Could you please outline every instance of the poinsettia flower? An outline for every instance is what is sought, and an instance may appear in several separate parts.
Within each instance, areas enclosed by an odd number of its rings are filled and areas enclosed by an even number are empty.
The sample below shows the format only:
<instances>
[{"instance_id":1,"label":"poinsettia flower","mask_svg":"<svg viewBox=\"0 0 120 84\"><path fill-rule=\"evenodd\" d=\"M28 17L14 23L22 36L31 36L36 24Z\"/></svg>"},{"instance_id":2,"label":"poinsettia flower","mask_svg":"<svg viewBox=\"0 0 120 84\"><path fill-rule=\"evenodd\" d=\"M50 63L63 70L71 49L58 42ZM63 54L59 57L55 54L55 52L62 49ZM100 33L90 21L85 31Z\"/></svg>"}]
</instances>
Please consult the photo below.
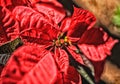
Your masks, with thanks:
<instances>
[{"instance_id":1,"label":"poinsettia flower","mask_svg":"<svg viewBox=\"0 0 120 84\"><path fill-rule=\"evenodd\" d=\"M20 29L23 29L19 27L19 24L17 20L13 17L14 15L13 16L12 11L16 6L23 5L26 7L27 7L29 6L30 8L30 4L32 7L32 2L31 0L29 4L29 0L22 0L18 1L8 0L1 0L0 3L0 17L1 15L0 20L0 24L1 22L0 27L0 45L4 45L5 43L15 39L20 36L21 35L19 35L21 31ZM41 2L41 3L43 2L50 4L48 7L49 8L52 10L52 6L53 8L53 9L58 6L59 10L60 9L64 11L60 12L59 11L56 13L57 12L53 12L57 14L58 17L59 16L61 15L61 21L63 17L64 19L65 13L65 12L63 8L61 4L55 0L53 1L47 1L47 2L43 0ZM42 13L41 16L36 10L36 12L39 17L44 16L42 17L44 22L44 20L48 21L49 20L51 24L56 21L53 21L46 15ZM43 36L40 34L42 37L46 37L45 38L49 35L43 35ZM58 18L56 16L55 15L54 19ZM37 25L39 26L42 21ZM56 19L60 21L60 17L59 19ZM2 68L0 70L2 70L3 66L1 66ZM52 5L51 8L50 7L50 5ZM40 18L39 22L41 20ZM33 24L32 22L31 25ZM46 6L45 8L47 8Z\"/></svg>"},{"instance_id":2,"label":"poinsettia flower","mask_svg":"<svg viewBox=\"0 0 120 84\"><path fill-rule=\"evenodd\" d=\"M80 84L81 82L80 78L81 79L79 74L74 67L70 65L71 57L80 64L87 66L82 56L85 55L85 57L91 61L94 67L95 71L95 75L96 81L99 80L103 67L97 67L104 63L106 56L110 54L110 51L115 43L118 41L116 40L115 40L102 30L102 28L94 28L93 25L94 25L96 20L94 16L89 12L85 10L79 8L75 8L74 11L73 15L70 17L65 17L65 13L60 14L58 13L58 9L52 8L52 12L51 10L51 6L47 5L48 4L42 5L37 4L33 5L33 8L23 6L19 6L15 8L12 12L14 16L15 20L17 20L20 25L19 26L19 33L17 33L17 36L21 38L23 41L25 45L26 45L35 44L41 45L43 50L37 49L27 52L30 48L26 46L27 53L31 54L32 52L31 51L36 52L32 55L32 57L35 53L38 55L41 54L41 51L47 51L47 54L42 53L43 58L47 59L47 58L51 61L49 62L45 61L43 64L43 60L39 58L34 60L39 60L39 63L38 61L34 64L32 64L31 59L28 65L30 64L34 65L32 67L34 68L25 68L29 70L23 73L22 73L21 68L22 70L22 66L18 66L16 63L14 67L18 67L15 71L15 76L14 74L14 68L10 67L13 61L14 62L19 64L20 63L27 63L27 60L23 61L23 59L17 63L16 58L20 56L21 57L23 57L27 55L25 54L14 54L20 52L20 53L25 51L21 48L20 48L14 52L12 58L9 61L7 65L4 69L2 73L2 82L13 82L27 83L30 78L34 76L35 72L39 71L39 74L44 74L39 76L40 77L44 76L43 79L47 79L48 76L51 80L55 80L50 83L62 83L75 84L73 83ZM48 68L45 68L46 72L48 72L46 75L44 72L44 67L52 63L52 67ZM50 15L49 14L47 15L49 8L48 9L44 6L50 7ZM60 19L55 19L57 18L56 14L60 15ZM39 70L38 66L41 66L43 70ZM49 16L52 14L56 16L52 18L51 16ZM74 78L72 78L73 73L72 75L70 72L74 73ZM46 11L45 12L42 10L42 6ZM19 73L24 75L20 76L19 77ZM56 73L51 72L52 69ZM26 59L30 57L29 56L24 58ZM52 77L51 73L55 74ZM38 81L43 82L43 80L38 80ZM46 80L47 83L50 80ZM33 45L30 47L32 48L34 46ZM17 72L18 70L18 75L16 74ZM15 79L15 81L13 77L17 78ZM13 72L13 73L9 73L9 72ZM47 70L50 69L51 68L51 70ZM53 55L50 54L52 53ZM95 64L97 63L98 65ZM38 83L37 81L35 82ZM45 66L44 65L45 62ZM38 75L35 78L37 77Z\"/></svg>"},{"instance_id":3,"label":"poinsettia flower","mask_svg":"<svg viewBox=\"0 0 120 84\"><path fill-rule=\"evenodd\" d=\"M13 40L19 36L19 34L22 30L21 30L22 28L19 28L19 23L18 22L19 20L16 20L16 18L14 18L15 15L14 15L14 13L12 13L13 9L15 10L15 9L19 9L19 7L16 6L21 6L24 5L24 7L28 8L28 10L27 11L26 10L21 10L22 9L22 7L20 7L20 11L23 12L26 11L23 15L24 16L24 19L20 20L23 21L21 22L21 25L25 25L26 23L29 22L28 19L31 19L35 17L37 17L37 16L40 17L41 19L37 18L36 21L33 21L35 19L31 20L30 25L29 27L34 26L32 24L36 23L38 21L38 24L36 24L38 28L40 25L42 26L41 23L43 21L43 24L45 20L45 23L47 22L48 23L53 25L56 25L56 23L58 24L65 17L65 10L63 9L63 6L56 0L51 1L51 0L47 0L47 1L46 0L20 0L20 1L13 1L13 0L2 0L0 1L0 15L1 17L0 17L0 22L2 23L0 24L0 33L1 35L0 35L0 45L2 45L4 43L8 41ZM31 10L31 6L33 6L35 15L33 15L33 17L30 15L27 17L28 14L32 14L33 13L33 10L30 13L26 12ZM38 4L38 1L40 6L38 7L38 5L37 5ZM26 14L26 19L24 14ZM30 10L29 10L29 7L30 7ZM41 10L38 10L40 8ZM58 11L58 10L61 10L61 11ZM23 18L21 14L21 17ZM25 8L23 8L23 9L25 9ZM19 29L20 29L20 32ZM35 3L37 3L35 4ZM36 6L34 7L34 6ZM50 9L48 10L48 9ZM45 11L45 10L47 10ZM44 19L42 20L42 19ZM34 3L34 4L33 4ZM31 5L31 6L30 6ZM16 7L17 7L17 8ZM18 12L19 13L19 12ZM28 13L28 14L27 13ZM16 16L17 17L17 16ZM32 18L31 18L32 17ZM39 20L39 21L38 20ZM22 22L23 22L23 23ZM24 23L25 22L25 23ZM26 28L26 27L25 27Z\"/></svg>"}]
</instances>

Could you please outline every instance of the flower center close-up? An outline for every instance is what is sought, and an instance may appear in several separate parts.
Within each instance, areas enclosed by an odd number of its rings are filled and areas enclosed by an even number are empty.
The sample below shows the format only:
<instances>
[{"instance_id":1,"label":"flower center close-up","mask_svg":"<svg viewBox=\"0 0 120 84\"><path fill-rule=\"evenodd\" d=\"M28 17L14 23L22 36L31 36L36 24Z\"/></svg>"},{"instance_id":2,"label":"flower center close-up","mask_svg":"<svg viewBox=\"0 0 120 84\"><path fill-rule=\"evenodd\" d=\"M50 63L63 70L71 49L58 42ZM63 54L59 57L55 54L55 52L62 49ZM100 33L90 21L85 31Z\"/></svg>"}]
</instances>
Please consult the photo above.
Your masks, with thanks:
<instances>
[{"instance_id":1,"label":"flower center close-up","mask_svg":"<svg viewBox=\"0 0 120 84\"><path fill-rule=\"evenodd\" d=\"M69 38L65 35L63 34L65 33L61 33L58 37L57 40L53 40L53 45L57 47L61 47L65 46L72 45L72 43Z\"/></svg>"}]
</instances>

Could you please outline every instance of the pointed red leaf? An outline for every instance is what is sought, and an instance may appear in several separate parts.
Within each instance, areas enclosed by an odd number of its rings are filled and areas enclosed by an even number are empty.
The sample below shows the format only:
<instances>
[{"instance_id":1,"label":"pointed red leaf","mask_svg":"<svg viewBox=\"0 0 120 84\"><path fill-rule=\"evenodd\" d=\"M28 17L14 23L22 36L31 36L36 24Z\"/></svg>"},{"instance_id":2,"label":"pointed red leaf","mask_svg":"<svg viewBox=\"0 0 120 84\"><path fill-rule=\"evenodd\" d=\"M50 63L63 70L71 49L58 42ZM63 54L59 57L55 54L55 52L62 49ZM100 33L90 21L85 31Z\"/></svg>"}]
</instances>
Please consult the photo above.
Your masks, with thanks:
<instances>
[{"instance_id":1,"label":"pointed red leaf","mask_svg":"<svg viewBox=\"0 0 120 84\"><path fill-rule=\"evenodd\" d=\"M90 11L82 9L83 8L78 8L74 7L74 14L73 12L72 18L77 20L81 22L85 22L88 26L88 29L93 27L93 26L96 22L96 18L95 17Z\"/></svg>"},{"instance_id":2,"label":"pointed red leaf","mask_svg":"<svg viewBox=\"0 0 120 84\"><path fill-rule=\"evenodd\" d=\"M74 59L81 64L84 64L83 60L80 55L79 53L78 55L75 51L78 49L74 46L70 46L68 47L67 48L67 49Z\"/></svg>"},{"instance_id":3,"label":"pointed red leaf","mask_svg":"<svg viewBox=\"0 0 120 84\"><path fill-rule=\"evenodd\" d=\"M53 57L49 52L48 54L44 55L44 56L31 70L23 77L21 81L18 82L18 84L54 84L55 80L56 82L57 76L57 69L56 64Z\"/></svg>"},{"instance_id":4,"label":"pointed red leaf","mask_svg":"<svg viewBox=\"0 0 120 84\"><path fill-rule=\"evenodd\" d=\"M82 36L81 37L79 41L80 44L84 43L85 44L92 44L96 45L103 44L105 41L103 37L104 36L104 32L105 31L101 30L101 28L91 28L93 29L86 30Z\"/></svg>"},{"instance_id":5,"label":"pointed red leaf","mask_svg":"<svg viewBox=\"0 0 120 84\"><path fill-rule=\"evenodd\" d=\"M92 61L93 66L94 64L95 74L95 79L96 83L98 83L103 72L104 68L105 60L101 60L103 61Z\"/></svg>"},{"instance_id":6,"label":"pointed red leaf","mask_svg":"<svg viewBox=\"0 0 120 84\"><path fill-rule=\"evenodd\" d=\"M0 0L0 6L6 7L9 6L14 6L21 5L25 4L25 0Z\"/></svg>"},{"instance_id":7,"label":"pointed red leaf","mask_svg":"<svg viewBox=\"0 0 120 84\"><path fill-rule=\"evenodd\" d=\"M67 57L69 57L65 50L58 48L56 48L55 53L55 59L57 63L59 68L60 68L60 71L62 75L61 81L62 79L63 83L64 84L64 83L67 84L81 84L81 79L78 73L75 69L75 68L69 65L69 58ZM61 83L56 82L59 84L61 84ZM60 80L58 81L60 82Z\"/></svg>"},{"instance_id":8,"label":"pointed red leaf","mask_svg":"<svg viewBox=\"0 0 120 84\"><path fill-rule=\"evenodd\" d=\"M73 66L69 66L69 67L66 74L65 73L63 77L64 79L64 84L82 84L82 82L81 77L77 71Z\"/></svg>"},{"instance_id":9,"label":"pointed red leaf","mask_svg":"<svg viewBox=\"0 0 120 84\"><path fill-rule=\"evenodd\" d=\"M51 20L45 15L43 13L39 12L36 11L31 8L26 7L22 6L19 6L15 8L13 12L13 13L18 21L20 22L20 37L24 40L28 42L42 43L46 44L45 43L49 41L49 42L58 37L60 30L59 32L58 27L55 27L54 24L52 24Z\"/></svg>"},{"instance_id":10,"label":"pointed red leaf","mask_svg":"<svg viewBox=\"0 0 120 84\"><path fill-rule=\"evenodd\" d=\"M71 21L71 17L68 17L64 19L61 24L60 28L62 32L64 32L68 31L69 28L71 24L72 19Z\"/></svg>"},{"instance_id":11,"label":"pointed red leaf","mask_svg":"<svg viewBox=\"0 0 120 84\"><path fill-rule=\"evenodd\" d=\"M87 57L91 60L96 61L100 61L105 59L107 55L109 55L112 48L117 41L118 43L118 40L115 40L102 30L97 28L93 28L89 30L84 33L80 40L79 46L80 48Z\"/></svg>"},{"instance_id":12,"label":"pointed red leaf","mask_svg":"<svg viewBox=\"0 0 120 84\"><path fill-rule=\"evenodd\" d=\"M4 43L5 42L12 40L18 37L19 29L19 25L17 21L16 21L11 13L8 9L4 7L5 8L1 7L0 8L0 16L1 14L0 20L0 24L1 22L0 27L0 45Z\"/></svg>"},{"instance_id":13,"label":"pointed red leaf","mask_svg":"<svg viewBox=\"0 0 120 84\"><path fill-rule=\"evenodd\" d=\"M16 50L12 55L8 62L3 70L1 75L1 79L2 83L16 83L22 79L24 75L30 71L38 62L40 60L47 54L48 54L48 51L44 50L45 49L41 46L33 44L27 46L23 46Z\"/></svg>"},{"instance_id":14,"label":"pointed red leaf","mask_svg":"<svg viewBox=\"0 0 120 84\"><path fill-rule=\"evenodd\" d=\"M97 29L96 32L98 33L94 33L92 34L96 34L96 35L94 35L90 34L89 32L88 38L85 39L87 40L82 41L82 44L79 44L79 47L81 50L87 57L92 63L94 67L95 72L95 76L96 82L98 82L102 73L104 66L103 68L105 60L108 54L109 55L110 55L112 47L113 47L116 42L118 42L118 40L114 40L112 37L108 36L105 32L99 33ZM98 38L102 38L102 40L100 39ZM97 34L99 34L101 35L97 35ZM90 35L92 36L90 37L89 37ZM86 36L87 38L87 33ZM93 42L92 40L93 38ZM102 41L99 41L100 40Z\"/></svg>"},{"instance_id":15,"label":"pointed red leaf","mask_svg":"<svg viewBox=\"0 0 120 84\"><path fill-rule=\"evenodd\" d=\"M47 3L42 3L36 4L34 5L34 9L38 11L43 13L53 20L54 23L57 24L61 22L65 16L65 11L61 4L56 1L57 0L51 0L53 1L47 0L48 1L40 0Z\"/></svg>"},{"instance_id":16,"label":"pointed red leaf","mask_svg":"<svg viewBox=\"0 0 120 84\"><path fill-rule=\"evenodd\" d=\"M66 21L63 21L62 26L64 28L60 28L65 31L66 29L67 31L67 36L73 38L80 38L85 31L91 28L92 28L92 27L95 23L96 19L93 14L86 10L85 10L78 8L74 8L74 12L72 17L69 18L71 18L71 22L70 19L65 20L67 19L64 20Z\"/></svg>"},{"instance_id":17,"label":"pointed red leaf","mask_svg":"<svg viewBox=\"0 0 120 84\"><path fill-rule=\"evenodd\" d=\"M58 48L56 48L55 51L55 59L58 64L58 68L59 67L61 72L66 73L69 66L69 60L68 55L65 51L65 50Z\"/></svg>"}]
</instances>

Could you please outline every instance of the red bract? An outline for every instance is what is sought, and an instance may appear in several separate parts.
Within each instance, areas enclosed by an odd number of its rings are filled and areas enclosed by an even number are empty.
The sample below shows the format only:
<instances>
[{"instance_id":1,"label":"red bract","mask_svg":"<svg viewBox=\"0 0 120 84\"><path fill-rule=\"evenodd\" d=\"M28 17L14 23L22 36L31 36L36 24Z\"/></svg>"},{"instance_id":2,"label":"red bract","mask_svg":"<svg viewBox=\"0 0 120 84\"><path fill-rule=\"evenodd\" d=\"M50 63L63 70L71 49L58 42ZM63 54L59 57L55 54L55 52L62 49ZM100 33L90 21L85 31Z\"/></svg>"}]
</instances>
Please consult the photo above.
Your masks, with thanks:
<instances>
[{"instance_id":1,"label":"red bract","mask_svg":"<svg viewBox=\"0 0 120 84\"><path fill-rule=\"evenodd\" d=\"M34 45L30 45L28 46L24 46L19 49L15 52L13 54L3 71L1 80L4 80L0 82L3 84L7 84L16 83L21 80L22 80L19 84L23 81L23 83L27 84L25 83L30 84L36 83L34 84L38 83L37 84L45 82L47 83L51 81L51 84L56 79L57 73L57 68L54 60L52 55L49 51L43 50L45 49L41 47L43 46ZM40 80L35 80L37 78ZM12 67L11 65L12 63Z\"/></svg>"},{"instance_id":2,"label":"red bract","mask_svg":"<svg viewBox=\"0 0 120 84\"><path fill-rule=\"evenodd\" d=\"M57 84L65 84L63 83L68 84L72 84L76 83L77 84L81 84L81 80L79 79L81 79L77 71L76 69L75 71L75 68L71 66L70 65L69 60L70 62L69 57L66 51L65 50L60 48L56 48L55 50L55 54L54 57L58 65L59 70L60 68L60 72L62 75L62 79L61 80L62 82L61 83L57 82Z\"/></svg>"},{"instance_id":3,"label":"red bract","mask_svg":"<svg viewBox=\"0 0 120 84\"><path fill-rule=\"evenodd\" d=\"M48 35L51 31L52 29L53 31L51 32L56 32L57 35L59 31L56 31L57 25L56 23L59 23L65 16L65 12L63 8L61 7L63 6L55 5L55 2L58 3L56 0L52 2L53 1L49 1L49 6L40 8L39 10L37 9L38 5L34 7L34 5L32 4L29 4L31 3L33 2L31 1L25 0L24 2L26 1L27 5L31 5L36 10L33 10L33 9L26 6L22 7L23 6L16 7L17 6L18 6L17 2L12 3L14 2L10 0L11 1L4 1L6 4L9 3L12 5L10 6L14 6L14 7L10 8L12 7L9 7L9 5L6 5L0 8L2 9L0 10L2 18L1 16L0 20L1 24L0 25L0 32L1 34L0 39L1 37L0 41L0 45L1 44L7 41L12 40L18 37L23 36L23 40L25 37L26 39L27 37L29 41L39 42L39 41L43 43L41 39L40 39L41 37L47 40L51 39L51 38L58 37L54 35L56 34L53 34L54 36L51 35L51 37ZM30 34L31 31L32 36L28 38L28 36L26 35L25 35L24 31L28 32ZM40 2L41 6L38 6L40 7L45 5L46 3L46 6L48 2L46 2L46 0L44 4L41 4L43 2L45 1ZM54 16L47 15L45 14L51 11L51 12L53 15ZM47 12L40 12L44 8L46 11ZM60 11L56 12L58 8L59 9L62 11ZM50 10L48 11L45 9L48 9L49 8ZM11 10L13 10L12 14L11 15ZM20 22L20 27L18 23L18 22ZM13 5L15 3L16 3L16 6ZM56 9L55 11L53 10ZM45 32L40 32L43 31ZM34 36L33 34L34 31ZM19 9L19 13L18 11ZM19 19L18 17L19 15ZM38 33L39 31L39 35Z\"/></svg>"},{"instance_id":4,"label":"red bract","mask_svg":"<svg viewBox=\"0 0 120 84\"><path fill-rule=\"evenodd\" d=\"M27 7L19 6L20 7L16 7L13 12L13 13L18 21L20 22L20 27L19 32L20 30L19 36L23 39L25 43L32 42L42 44L47 44L51 43L53 39L56 39L60 31L58 30L58 26L54 25L48 17L42 13L40 13L32 9ZM52 35L49 35L50 34Z\"/></svg>"},{"instance_id":5,"label":"red bract","mask_svg":"<svg viewBox=\"0 0 120 84\"><path fill-rule=\"evenodd\" d=\"M65 17L65 13L61 6L59 5L55 5L54 2L47 2L44 0L40 0L39 4L37 3L36 5L37 0L31 0L29 5L33 6L31 7L19 6L15 7L13 11L12 10L12 15L14 15L14 20L19 22L19 27L17 27L13 28L20 31L17 33L13 32L16 36L21 38L26 46L21 47L17 50L15 51L4 69L2 73L2 83L17 83L22 84L20 83L31 84L41 84L39 83L46 84L50 83L63 84L81 84L81 80L80 75L74 67L70 65L71 57L80 64L87 66L84 60L82 55L83 55L92 62L93 66L94 66L95 74L96 81L98 81L102 72L104 63L106 56L110 54L110 51L115 43L118 41L116 40L115 40L102 30L102 28L94 28L93 25L95 24L96 18L89 12L85 10L78 8L74 8L74 12L72 16L70 17ZM8 35L11 33L7 33L4 35ZM80 51L77 53L78 49ZM61 9L61 11L58 10Z\"/></svg>"},{"instance_id":6,"label":"red bract","mask_svg":"<svg viewBox=\"0 0 120 84\"><path fill-rule=\"evenodd\" d=\"M25 0L14 0L16 1L12 0L0 0L0 6L7 7L8 6L13 7L14 6L21 5L25 4Z\"/></svg>"},{"instance_id":7,"label":"red bract","mask_svg":"<svg viewBox=\"0 0 120 84\"><path fill-rule=\"evenodd\" d=\"M57 5L57 7L55 4L51 3L52 4L48 3L50 4L46 3L43 3L39 4L35 4L34 6L35 10L36 10L45 14L51 19L52 19L54 23L58 24L65 16L65 9L64 11L63 7Z\"/></svg>"},{"instance_id":8,"label":"red bract","mask_svg":"<svg viewBox=\"0 0 120 84\"><path fill-rule=\"evenodd\" d=\"M0 24L1 22L0 27L0 45L6 42L14 39L18 36L19 30L19 24L14 18L10 11L5 7L0 7L0 17L1 15L0 20Z\"/></svg>"},{"instance_id":9,"label":"red bract","mask_svg":"<svg viewBox=\"0 0 120 84\"><path fill-rule=\"evenodd\" d=\"M69 62L67 54L63 49L60 53L59 50L56 56L56 57L54 55L54 54L44 49L44 46L37 45L33 44L32 44L28 46L23 46L19 48L19 49L15 51L4 69L1 76L1 83L4 84L12 83L25 84L49 84L47 83L53 84L58 83L56 84L61 84L66 83L71 84L72 82L81 84L80 83L81 81L77 71L71 66L69 66ZM57 65L56 62L59 64L61 65ZM54 56L55 58L57 59L55 60L54 60ZM74 78L71 77L75 76L74 77ZM64 58L63 56L64 54ZM12 63L12 67L11 65Z\"/></svg>"}]
</instances>

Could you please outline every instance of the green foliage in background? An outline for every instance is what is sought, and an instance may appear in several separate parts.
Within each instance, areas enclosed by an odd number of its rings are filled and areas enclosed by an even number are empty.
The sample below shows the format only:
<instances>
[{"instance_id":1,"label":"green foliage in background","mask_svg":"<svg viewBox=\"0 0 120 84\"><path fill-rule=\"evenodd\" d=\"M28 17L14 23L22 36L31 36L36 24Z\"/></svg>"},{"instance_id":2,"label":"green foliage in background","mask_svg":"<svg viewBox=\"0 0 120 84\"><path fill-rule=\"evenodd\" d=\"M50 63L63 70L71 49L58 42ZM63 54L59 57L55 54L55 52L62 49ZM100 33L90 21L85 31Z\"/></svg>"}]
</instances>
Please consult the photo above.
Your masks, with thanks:
<instances>
[{"instance_id":1,"label":"green foliage in background","mask_svg":"<svg viewBox=\"0 0 120 84\"><path fill-rule=\"evenodd\" d=\"M120 6L118 7L116 8L118 9L116 9L112 19L113 24L119 27L120 27Z\"/></svg>"}]
</instances>

